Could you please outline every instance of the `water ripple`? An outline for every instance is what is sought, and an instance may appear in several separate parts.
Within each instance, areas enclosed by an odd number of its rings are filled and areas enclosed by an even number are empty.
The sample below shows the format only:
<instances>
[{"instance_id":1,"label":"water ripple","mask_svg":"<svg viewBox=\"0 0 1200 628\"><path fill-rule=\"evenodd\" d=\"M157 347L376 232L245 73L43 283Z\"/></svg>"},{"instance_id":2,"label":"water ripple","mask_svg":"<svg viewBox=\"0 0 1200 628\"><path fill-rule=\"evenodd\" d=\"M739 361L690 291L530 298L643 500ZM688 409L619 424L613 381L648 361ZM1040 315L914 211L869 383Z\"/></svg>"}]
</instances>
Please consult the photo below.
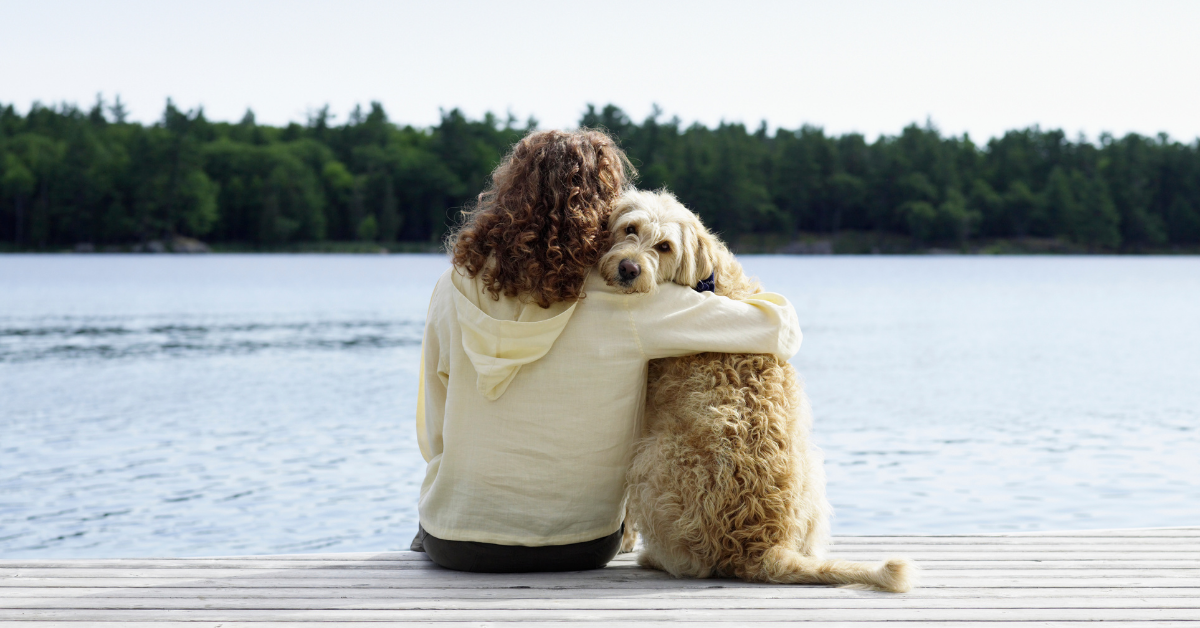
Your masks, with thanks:
<instances>
[{"instance_id":1,"label":"water ripple","mask_svg":"<svg viewBox=\"0 0 1200 628\"><path fill-rule=\"evenodd\" d=\"M416 528L416 503L424 468L413 428L419 344L430 291L447 264L443 257L218 256L179 258L0 256L0 557L188 556L321 551L369 551L406 548ZM836 533L881 534L1196 525L1200 511L1200 258L744 258L747 269L795 304L805 331L805 346L793 362L804 376L814 411L814 441L824 450Z\"/></svg>"},{"instance_id":2,"label":"water ripple","mask_svg":"<svg viewBox=\"0 0 1200 628\"><path fill-rule=\"evenodd\" d=\"M90 320L64 321L60 319L17 323L0 321L0 363L19 363L43 360L120 359L165 356L183 357L197 355L246 354L272 350L323 350L378 349L417 345L421 343L422 321L356 320L284 322L251 321L178 324L151 323L136 319L98 322Z\"/></svg>"}]
</instances>

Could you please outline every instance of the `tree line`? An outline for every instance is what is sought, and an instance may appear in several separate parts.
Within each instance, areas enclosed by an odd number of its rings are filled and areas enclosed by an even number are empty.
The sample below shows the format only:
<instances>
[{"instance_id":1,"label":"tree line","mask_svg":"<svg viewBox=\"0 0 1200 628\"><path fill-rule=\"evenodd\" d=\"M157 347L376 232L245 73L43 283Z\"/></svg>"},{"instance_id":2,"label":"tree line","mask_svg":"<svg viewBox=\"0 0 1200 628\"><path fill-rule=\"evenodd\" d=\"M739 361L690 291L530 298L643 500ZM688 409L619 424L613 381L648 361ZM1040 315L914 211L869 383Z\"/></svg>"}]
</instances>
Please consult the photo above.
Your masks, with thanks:
<instances>
[{"instance_id":1,"label":"tree line","mask_svg":"<svg viewBox=\"0 0 1200 628\"><path fill-rule=\"evenodd\" d=\"M338 125L325 107L304 122L280 127L257 124L251 111L237 123L209 121L201 110L183 111L168 101L160 121L148 126L130 121L123 103L98 101L92 108L35 105L23 116L11 105L0 107L0 241L20 250L77 244L124 245L179 236L268 248L294 243L328 241L437 242L484 185L497 161L537 122L487 116L473 121L457 110L443 112L437 126L422 128L392 123L379 103L355 109ZM920 245L959 246L984 238L1054 237L1098 252L1200 244L1200 140L1185 144L1161 135L1069 139L1061 130L1016 129L979 146L968 136L944 136L931 124L907 126L900 134L869 141L861 134L830 135L811 125L792 130L724 123L712 128L665 118L658 109L639 123L613 105L587 108L579 124L606 129L617 138L639 170L640 188L668 187L726 239L759 233L795 237L800 233L875 232L907 236Z\"/></svg>"}]
</instances>

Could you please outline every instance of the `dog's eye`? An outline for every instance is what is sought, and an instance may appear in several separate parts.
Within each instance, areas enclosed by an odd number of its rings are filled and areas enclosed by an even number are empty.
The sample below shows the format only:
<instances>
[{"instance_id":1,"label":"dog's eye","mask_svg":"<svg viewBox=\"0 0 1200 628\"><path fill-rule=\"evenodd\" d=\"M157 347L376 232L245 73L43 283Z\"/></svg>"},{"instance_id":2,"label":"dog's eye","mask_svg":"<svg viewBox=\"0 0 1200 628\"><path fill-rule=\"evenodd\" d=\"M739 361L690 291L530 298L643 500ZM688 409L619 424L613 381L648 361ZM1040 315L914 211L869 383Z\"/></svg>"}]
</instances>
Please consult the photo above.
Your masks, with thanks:
<instances>
[{"instance_id":1,"label":"dog's eye","mask_svg":"<svg viewBox=\"0 0 1200 628\"><path fill-rule=\"evenodd\" d=\"M630 225L625 229L625 233L628 235L635 235L637 234L637 230L636 226Z\"/></svg>"},{"instance_id":2,"label":"dog's eye","mask_svg":"<svg viewBox=\"0 0 1200 628\"><path fill-rule=\"evenodd\" d=\"M672 250L669 242L664 241L660 243L656 246L656 249L664 253L668 253Z\"/></svg>"}]
</instances>

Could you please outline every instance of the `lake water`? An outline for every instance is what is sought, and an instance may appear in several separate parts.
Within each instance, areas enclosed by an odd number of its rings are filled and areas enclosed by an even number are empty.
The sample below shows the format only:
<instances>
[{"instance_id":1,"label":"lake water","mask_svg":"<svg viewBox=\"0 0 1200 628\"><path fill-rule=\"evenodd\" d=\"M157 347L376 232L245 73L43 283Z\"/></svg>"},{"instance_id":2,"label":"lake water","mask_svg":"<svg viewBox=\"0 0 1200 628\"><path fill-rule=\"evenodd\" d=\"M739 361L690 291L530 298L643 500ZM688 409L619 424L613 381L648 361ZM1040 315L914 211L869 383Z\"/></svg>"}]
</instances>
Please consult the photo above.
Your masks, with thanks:
<instances>
[{"instance_id":1,"label":"lake water","mask_svg":"<svg viewBox=\"0 0 1200 628\"><path fill-rule=\"evenodd\" d=\"M0 256L0 557L95 557L387 550L407 547L416 526L415 502L423 469L413 430L417 357L428 296L446 261L438 256L10 256ZM835 533L973 532L1200 525L1200 259L1182 257L744 257L748 269L795 303L806 335L794 362L805 378L815 412L815 440L825 450Z\"/></svg>"}]
</instances>

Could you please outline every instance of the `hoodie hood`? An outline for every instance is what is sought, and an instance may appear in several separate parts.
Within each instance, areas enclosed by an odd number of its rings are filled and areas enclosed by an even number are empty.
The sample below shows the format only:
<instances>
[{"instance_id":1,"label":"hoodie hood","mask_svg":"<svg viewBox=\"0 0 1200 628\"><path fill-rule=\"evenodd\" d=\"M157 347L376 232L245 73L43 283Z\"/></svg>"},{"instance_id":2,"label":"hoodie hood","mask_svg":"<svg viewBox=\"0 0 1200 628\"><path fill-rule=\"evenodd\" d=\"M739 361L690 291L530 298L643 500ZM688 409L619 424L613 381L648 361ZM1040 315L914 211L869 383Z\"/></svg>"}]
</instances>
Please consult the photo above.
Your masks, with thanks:
<instances>
[{"instance_id":1,"label":"hoodie hood","mask_svg":"<svg viewBox=\"0 0 1200 628\"><path fill-rule=\"evenodd\" d=\"M521 304L514 299L502 297L496 308L504 311L518 320L496 319L479 307L496 303L486 296L482 297L477 281L452 271L457 319L460 325L463 347L477 374L477 389L487 400L495 400L502 396L523 365L534 362L547 354L571 318L577 303L573 303L563 311L552 316L557 309L545 310L534 304ZM547 316L542 320L522 320Z\"/></svg>"}]
</instances>

